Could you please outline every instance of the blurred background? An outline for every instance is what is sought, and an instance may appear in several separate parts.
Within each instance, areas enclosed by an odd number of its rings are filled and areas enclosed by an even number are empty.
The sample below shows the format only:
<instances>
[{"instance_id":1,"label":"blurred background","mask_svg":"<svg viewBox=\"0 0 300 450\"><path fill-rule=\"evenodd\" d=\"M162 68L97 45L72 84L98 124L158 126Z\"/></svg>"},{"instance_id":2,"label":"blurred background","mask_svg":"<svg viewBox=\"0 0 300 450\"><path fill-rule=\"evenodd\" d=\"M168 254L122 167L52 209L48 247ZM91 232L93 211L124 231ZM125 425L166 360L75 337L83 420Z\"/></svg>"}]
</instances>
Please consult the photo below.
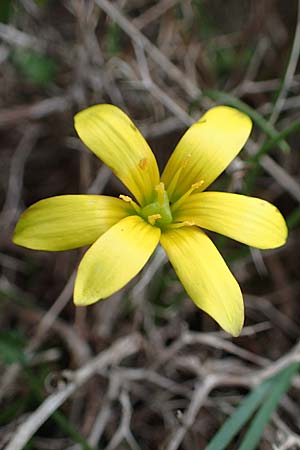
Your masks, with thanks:
<instances>
[{"instance_id":1,"label":"blurred background","mask_svg":"<svg viewBox=\"0 0 300 450\"><path fill-rule=\"evenodd\" d=\"M204 449L217 430L264 371L276 371L276 364L296 349L300 333L299 302L300 202L300 157L299 153L300 75L298 62L300 47L300 15L298 1L262 0L131 0L0 0L0 248L0 447L9 450L25 449L188 450ZM287 244L280 249L260 252L216 235L211 236L240 283L244 295L246 314L245 328L239 338L232 339L190 301L161 250L157 251L142 273L116 295L87 308L75 308L72 301L74 275L84 249L58 253L37 252L15 246L11 241L13 229L22 211L37 200L55 195L83 193L126 194L126 189L78 139L73 127L73 115L80 110L95 103L112 103L127 112L147 138L162 169L184 130L214 104L229 104L247 112L255 122L251 139L239 156L214 184L213 189L254 195L273 202L287 219L290 231ZM260 444L262 450L300 448L299 389L295 386L267 427ZM229 448L238 448L241 434Z\"/></svg>"}]
</instances>

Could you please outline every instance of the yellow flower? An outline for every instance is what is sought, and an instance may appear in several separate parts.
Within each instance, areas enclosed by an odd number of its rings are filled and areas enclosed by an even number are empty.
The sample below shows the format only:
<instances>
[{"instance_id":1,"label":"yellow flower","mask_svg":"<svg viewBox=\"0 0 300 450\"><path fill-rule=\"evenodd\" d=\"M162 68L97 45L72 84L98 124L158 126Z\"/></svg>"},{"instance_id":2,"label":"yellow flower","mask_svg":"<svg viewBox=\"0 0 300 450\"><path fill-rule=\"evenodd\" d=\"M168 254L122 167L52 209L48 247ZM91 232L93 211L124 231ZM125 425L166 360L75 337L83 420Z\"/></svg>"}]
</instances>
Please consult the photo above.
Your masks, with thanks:
<instances>
[{"instance_id":1,"label":"yellow flower","mask_svg":"<svg viewBox=\"0 0 300 450\"><path fill-rule=\"evenodd\" d=\"M251 120L244 114L230 107L220 106L211 109L185 133L169 160L160 178L156 160L148 144L127 115L115 106L104 104L90 107L75 115L75 127L80 138L113 172L130 191L136 199L123 195L118 198L100 195L65 195L41 200L27 209L18 222L13 239L16 244L33 249L54 251L70 249L92 244L85 254L79 266L74 291L74 301L76 305L88 305L113 294L131 280L144 266L160 242L187 292L196 305L215 319L223 329L235 336L239 334L244 322L243 301L239 286L213 243L202 230L202 228L223 234L243 243L262 249L273 248L283 245L287 237L287 229L284 219L276 207L261 199L223 192L203 192L221 173L234 158L244 145L251 131Z\"/></svg>"}]
</instances>

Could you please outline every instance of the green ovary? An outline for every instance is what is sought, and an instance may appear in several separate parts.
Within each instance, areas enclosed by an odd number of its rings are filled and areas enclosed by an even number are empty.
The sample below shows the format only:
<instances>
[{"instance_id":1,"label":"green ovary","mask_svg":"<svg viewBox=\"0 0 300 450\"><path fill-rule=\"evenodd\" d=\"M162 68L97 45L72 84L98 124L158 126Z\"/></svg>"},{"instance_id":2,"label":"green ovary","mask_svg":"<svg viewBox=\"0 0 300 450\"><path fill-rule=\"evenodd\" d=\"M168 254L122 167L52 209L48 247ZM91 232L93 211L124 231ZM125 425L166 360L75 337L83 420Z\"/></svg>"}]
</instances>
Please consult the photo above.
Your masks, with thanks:
<instances>
[{"instance_id":1,"label":"green ovary","mask_svg":"<svg viewBox=\"0 0 300 450\"><path fill-rule=\"evenodd\" d=\"M172 223L173 219L170 208L169 199L166 191L165 191L163 183L161 183L155 187L155 192L157 200L147 205L142 208L140 213L143 218L148 222L153 225L160 227ZM154 218L154 220L150 219Z\"/></svg>"}]
</instances>

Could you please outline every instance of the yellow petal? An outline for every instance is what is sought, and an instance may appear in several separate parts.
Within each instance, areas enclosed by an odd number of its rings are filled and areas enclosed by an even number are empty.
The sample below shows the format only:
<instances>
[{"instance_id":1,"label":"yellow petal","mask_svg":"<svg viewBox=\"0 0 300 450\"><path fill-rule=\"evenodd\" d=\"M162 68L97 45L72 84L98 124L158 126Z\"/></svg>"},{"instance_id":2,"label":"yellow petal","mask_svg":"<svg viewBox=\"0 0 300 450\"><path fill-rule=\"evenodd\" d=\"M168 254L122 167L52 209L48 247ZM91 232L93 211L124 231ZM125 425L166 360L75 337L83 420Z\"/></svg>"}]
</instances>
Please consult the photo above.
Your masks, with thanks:
<instances>
[{"instance_id":1,"label":"yellow petal","mask_svg":"<svg viewBox=\"0 0 300 450\"><path fill-rule=\"evenodd\" d=\"M248 245L262 249L273 248L281 246L286 242L288 230L284 218L276 207L268 202L261 199L236 194L220 192L205 192L192 195L185 200L173 217L175 221L189 221L196 225L224 235Z\"/></svg>"},{"instance_id":2,"label":"yellow petal","mask_svg":"<svg viewBox=\"0 0 300 450\"><path fill-rule=\"evenodd\" d=\"M119 199L107 196L87 195L63 195L42 200L29 207L23 214L17 224L13 238L13 243L32 249L54 251L71 249L87 245L93 243L102 234L106 232L109 228L132 212L129 205Z\"/></svg>"},{"instance_id":3,"label":"yellow petal","mask_svg":"<svg viewBox=\"0 0 300 450\"><path fill-rule=\"evenodd\" d=\"M152 201L153 191L154 187L159 183L159 172L155 158L149 146L141 134L126 114L117 107L107 104L93 106L78 113L75 117L75 128L79 136L86 146L96 154L128 188L133 194L142 206Z\"/></svg>"},{"instance_id":4,"label":"yellow petal","mask_svg":"<svg viewBox=\"0 0 300 450\"><path fill-rule=\"evenodd\" d=\"M184 228L175 229L164 232L161 237L161 244L164 248L178 276L189 295L196 305L207 313L218 322L223 329L234 336L238 335L243 325L244 318L243 301L241 292L239 286L223 259L214 245L204 233L195 227L182 227Z\"/></svg>"},{"instance_id":5,"label":"yellow petal","mask_svg":"<svg viewBox=\"0 0 300 450\"><path fill-rule=\"evenodd\" d=\"M190 189L192 184L203 181L197 192L205 190L221 173L225 169L238 153L244 145L249 136L252 126L250 118L236 109L225 106L219 106L211 109L197 122L190 127L179 142L168 162L162 176L162 180L165 184L169 195L170 201L174 202ZM180 172L177 171L181 171L175 186L168 190L174 177Z\"/></svg>"},{"instance_id":6,"label":"yellow petal","mask_svg":"<svg viewBox=\"0 0 300 450\"><path fill-rule=\"evenodd\" d=\"M155 249L159 241L160 235L160 229L147 224L144 220L137 216L132 216L124 219L119 222L99 238L85 254L79 266L74 292L74 301L76 305L88 305L113 294L127 284L143 267Z\"/></svg>"}]
</instances>

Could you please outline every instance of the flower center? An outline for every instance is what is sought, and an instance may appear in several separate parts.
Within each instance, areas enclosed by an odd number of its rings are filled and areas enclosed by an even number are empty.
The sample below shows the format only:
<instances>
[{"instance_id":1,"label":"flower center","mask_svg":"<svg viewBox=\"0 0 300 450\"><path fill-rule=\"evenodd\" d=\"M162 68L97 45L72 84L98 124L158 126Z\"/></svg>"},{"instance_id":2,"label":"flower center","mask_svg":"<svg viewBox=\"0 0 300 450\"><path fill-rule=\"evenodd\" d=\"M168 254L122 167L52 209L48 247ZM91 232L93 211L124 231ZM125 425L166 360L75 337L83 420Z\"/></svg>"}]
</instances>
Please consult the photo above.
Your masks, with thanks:
<instances>
[{"instance_id":1,"label":"flower center","mask_svg":"<svg viewBox=\"0 0 300 450\"><path fill-rule=\"evenodd\" d=\"M152 225L155 225L160 227L172 223L173 220L170 208L169 200L168 195L165 189L164 183L161 182L154 188L156 197L155 201L147 205L141 209L140 214L142 217Z\"/></svg>"},{"instance_id":2,"label":"flower center","mask_svg":"<svg viewBox=\"0 0 300 450\"><path fill-rule=\"evenodd\" d=\"M196 190L201 187L205 180L200 181L192 184L189 190L182 195L175 203L170 204L168 194L162 181L154 187L154 195L155 201L152 202L143 207L139 205L130 197L126 195L120 195L119 197L124 201L130 204L132 208L131 214L134 212L150 224L162 228L179 228L185 226L193 226L196 224L192 221L186 221L176 222L176 214L178 210L187 198ZM173 220L173 215L175 218L175 223Z\"/></svg>"}]
</instances>

